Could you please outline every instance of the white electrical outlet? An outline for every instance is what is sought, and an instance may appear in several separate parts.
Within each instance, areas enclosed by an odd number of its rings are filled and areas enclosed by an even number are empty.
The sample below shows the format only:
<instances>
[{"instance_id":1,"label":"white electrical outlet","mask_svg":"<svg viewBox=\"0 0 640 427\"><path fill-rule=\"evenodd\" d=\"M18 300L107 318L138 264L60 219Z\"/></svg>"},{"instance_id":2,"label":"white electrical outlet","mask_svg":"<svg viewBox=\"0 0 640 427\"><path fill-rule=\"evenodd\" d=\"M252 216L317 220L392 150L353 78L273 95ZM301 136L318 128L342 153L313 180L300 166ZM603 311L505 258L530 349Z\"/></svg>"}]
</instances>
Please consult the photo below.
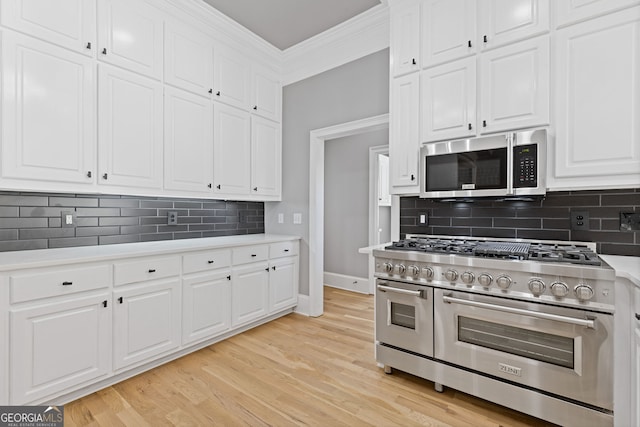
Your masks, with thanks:
<instances>
[{"instance_id":1,"label":"white electrical outlet","mask_svg":"<svg viewBox=\"0 0 640 427\"><path fill-rule=\"evenodd\" d=\"M300 213L294 213L293 216L293 224L302 224L302 214Z\"/></svg>"},{"instance_id":2,"label":"white electrical outlet","mask_svg":"<svg viewBox=\"0 0 640 427\"><path fill-rule=\"evenodd\" d=\"M283 224L284 222L284 214L282 213L278 213L278 220L277 220L279 224Z\"/></svg>"}]
</instances>

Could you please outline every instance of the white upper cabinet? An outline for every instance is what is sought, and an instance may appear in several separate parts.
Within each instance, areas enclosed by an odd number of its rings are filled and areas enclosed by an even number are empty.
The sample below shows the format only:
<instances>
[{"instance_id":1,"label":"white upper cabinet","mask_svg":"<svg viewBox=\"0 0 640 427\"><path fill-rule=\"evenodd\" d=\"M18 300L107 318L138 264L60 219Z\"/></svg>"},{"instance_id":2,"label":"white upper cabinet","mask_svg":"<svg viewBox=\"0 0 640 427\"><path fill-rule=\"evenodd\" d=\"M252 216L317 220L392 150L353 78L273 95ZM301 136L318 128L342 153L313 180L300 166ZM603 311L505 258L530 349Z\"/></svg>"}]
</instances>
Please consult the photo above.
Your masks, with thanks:
<instances>
[{"instance_id":1,"label":"white upper cabinet","mask_svg":"<svg viewBox=\"0 0 640 427\"><path fill-rule=\"evenodd\" d=\"M165 146L164 155L164 177L165 189L187 191L206 194L212 194L213 170L213 103L209 100L178 89L166 87L164 98L164 142Z\"/></svg>"},{"instance_id":2,"label":"white upper cabinet","mask_svg":"<svg viewBox=\"0 0 640 427\"><path fill-rule=\"evenodd\" d=\"M422 7L421 33L422 49L422 64L424 68L472 55L477 51L476 34L476 0L426 0Z\"/></svg>"},{"instance_id":3,"label":"white upper cabinet","mask_svg":"<svg viewBox=\"0 0 640 427\"><path fill-rule=\"evenodd\" d=\"M251 117L248 112L229 106L217 104L214 109L214 192L222 194L234 194L245 195L249 194L250 185L251 149Z\"/></svg>"},{"instance_id":4,"label":"white upper cabinet","mask_svg":"<svg viewBox=\"0 0 640 427\"><path fill-rule=\"evenodd\" d=\"M161 84L150 79L103 64L99 67L99 117L98 158L99 172L98 183L133 188L160 189L162 185L162 155L163 147L162 129L162 104L163 92Z\"/></svg>"},{"instance_id":5,"label":"white upper cabinet","mask_svg":"<svg viewBox=\"0 0 640 427\"><path fill-rule=\"evenodd\" d=\"M629 185L640 185L640 6L561 29L557 32L556 65L556 105L555 174L552 185L562 188L570 184L571 188Z\"/></svg>"},{"instance_id":6,"label":"white upper cabinet","mask_svg":"<svg viewBox=\"0 0 640 427\"><path fill-rule=\"evenodd\" d=\"M416 1L408 1L401 6L393 8L391 12L390 31L391 59L393 76L399 76L419 69L420 41L420 3Z\"/></svg>"},{"instance_id":7,"label":"white upper cabinet","mask_svg":"<svg viewBox=\"0 0 640 427\"><path fill-rule=\"evenodd\" d=\"M215 49L214 66L214 99L245 110L249 110L251 101L250 97L251 71L250 66L244 57L228 48L221 46Z\"/></svg>"},{"instance_id":8,"label":"white upper cabinet","mask_svg":"<svg viewBox=\"0 0 640 427\"><path fill-rule=\"evenodd\" d=\"M483 53L480 58L479 126L480 134L549 124L549 87L550 83L549 56L549 36L543 36Z\"/></svg>"},{"instance_id":9,"label":"white upper cabinet","mask_svg":"<svg viewBox=\"0 0 640 427\"><path fill-rule=\"evenodd\" d=\"M2 177L46 182L51 181L86 184L94 183L95 165L95 67L91 59L68 50L10 31L4 31L2 35Z\"/></svg>"},{"instance_id":10,"label":"white upper cabinet","mask_svg":"<svg viewBox=\"0 0 640 427\"><path fill-rule=\"evenodd\" d=\"M103 61L158 79L162 78L162 64L163 42L162 38L163 24L162 17L157 10L141 0L98 0L98 58Z\"/></svg>"},{"instance_id":11,"label":"white upper cabinet","mask_svg":"<svg viewBox=\"0 0 640 427\"><path fill-rule=\"evenodd\" d=\"M485 50L548 32L549 28L549 0L483 0L478 5L480 46ZM556 3L570 4L568 1L557 1Z\"/></svg>"},{"instance_id":12,"label":"white upper cabinet","mask_svg":"<svg viewBox=\"0 0 640 427\"><path fill-rule=\"evenodd\" d=\"M470 57L450 63L438 66L422 71L420 85L421 97L421 142L430 142L434 141L460 138L475 135L476 131L476 57Z\"/></svg>"},{"instance_id":13,"label":"white upper cabinet","mask_svg":"<svg viewBox=\"0 0 640 427\"><path fill-rule=\"evenodd\" d=\"M252 98L251 107L253 113L274 121L280 122L282 109L281 105L282 91L280 79L277 74L263 67L253 66L251 92Z\"/></svg>"},{"instance_id":14,"label":"white upper cabinet","mask_svg":"<svg viewBox=\"0 0 640 427\"><path fill-rule=\"evenodd\" d=\"M251 118L251 193L266 196L279 196L281 193L281 147L280 124L255 116Z\"/></svg>"},{"instance_id":15,"label":"white upper cabinet","mask_svg":"<svg viewBox=\"0 0 640 427\"><path fill-rule=\"evenodd\" d=\"M212 40L201 33L195 31L180 23L171 21L166 23L164 38L164 78L166 83L192 92L199 95L211 98L213 91L213 55L214 49Z\"/></svg>"},{"instance_id":16,"label":"white upper cabinet","mask_svg":"<svg viewBox=\"0 0 640 427\"><path fill-rule=\"evenodd\" d=\"M581 21L595 17L637 4L640 4L639 0L565 0L559 1L557 0L553 2L556 10L556 24L558 27Z\"/></svg>"},{"instance_id":17,"label":"white upper cabinet","mask_svg":"<svg viewBox=\"0 0 640 427\"><path fill-rule=\"evenodd\" d=\"M391 194L397 194L418 193L418 160L420 144L419 137L419 76L416 72L402 77L393 79L391 90L389 151L390 155L390 174Z\"/></svg>"},{"instance_id":18,"label":"white upper cabinet","mask_svg":"<svg viewBox=\"0 0 640 427\"><path fill-rule=\"evenodd\" d=\"M96 47L96 4L94 0L3 0L0 3L0 21L3 25L41 39L92 57Z\"/></svg>"}]
</instances>

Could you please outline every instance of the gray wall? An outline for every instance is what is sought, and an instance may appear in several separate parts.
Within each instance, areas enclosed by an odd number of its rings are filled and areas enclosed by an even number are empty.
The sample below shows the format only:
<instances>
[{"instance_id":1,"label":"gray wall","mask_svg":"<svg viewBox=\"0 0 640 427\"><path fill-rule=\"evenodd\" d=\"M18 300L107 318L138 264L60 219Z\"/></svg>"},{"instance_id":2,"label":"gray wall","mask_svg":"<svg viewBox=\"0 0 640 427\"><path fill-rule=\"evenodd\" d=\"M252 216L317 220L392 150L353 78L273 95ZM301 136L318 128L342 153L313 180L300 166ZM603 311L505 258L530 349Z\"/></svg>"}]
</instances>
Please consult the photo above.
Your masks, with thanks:
<instances>
[{"instance_id":1,"label":"gray wall","mask_svg":"<svg viewBox=\"0 0 640 427\"><path fill-rule=\"evenodd\" d=\"M300 253L300 293L308 295L309 215L309 131L387 113L389 109L389 50L385 49L352 62L301 81L294 83L283 88L283 121L282 138L283 150L282 167L283 171L282 202L273 202L265 203L265 230L269 233L281 233L297 235L302 238ZM292 215L295 211L302 214L302 225L292 225ZM284 213L285 219L284 224L277 224L277 213Z\"/></svg>"},{"instance_id":2,"label":"gray wall","mask_svg":"<svg viewBox=\"0 0 640 427\"><path fill-rule=\"evenodd\" d=\"M367 278L368 274L368 255L358 253L359 248L368 246L369 218L369 147L388 144L388 130L372 132L326 141L325 145L324 248L324 272Z\"/></svg>"}]
</instances>

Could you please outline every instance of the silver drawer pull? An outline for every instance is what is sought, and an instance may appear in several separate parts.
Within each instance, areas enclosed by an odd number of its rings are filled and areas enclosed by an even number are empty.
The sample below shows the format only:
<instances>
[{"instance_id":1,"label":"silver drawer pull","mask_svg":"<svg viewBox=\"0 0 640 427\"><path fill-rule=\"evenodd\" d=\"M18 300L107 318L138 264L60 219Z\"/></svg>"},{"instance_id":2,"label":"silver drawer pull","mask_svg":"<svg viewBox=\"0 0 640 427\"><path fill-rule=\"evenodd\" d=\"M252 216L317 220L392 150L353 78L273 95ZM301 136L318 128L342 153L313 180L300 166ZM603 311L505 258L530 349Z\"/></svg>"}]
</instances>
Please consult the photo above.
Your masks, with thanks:
<instances>
[{"instance_id":1,"label":"silver drawer pull","mask_svg":"<svg viewBox=\"0 0 640 427\"><path fill-rule=\"evenodd\" d=\"M423 293L419 290L410 290L398 288L387 286L381 285L377 285L377 289L383 291L387 292L391 292L400 294L414 296L418 297L422 297Z\"/></svg>"},{"instance_id":2,"label":"silver drawer pull","mask_svg":"<svg viewBox=\"0 0 640 427\"><path fill-rule=\"evenodd\" d=\"M523 309L508 307L468 300L460 299L444 295L443 297L443 301L449 303L453 303L491 310L505 312L513 314L530 316L546 320L556 321L585 327L595 329L595 321L588 319L580 319L558 315L540 312L535 312Z\"/></svg>"}]
</instances>

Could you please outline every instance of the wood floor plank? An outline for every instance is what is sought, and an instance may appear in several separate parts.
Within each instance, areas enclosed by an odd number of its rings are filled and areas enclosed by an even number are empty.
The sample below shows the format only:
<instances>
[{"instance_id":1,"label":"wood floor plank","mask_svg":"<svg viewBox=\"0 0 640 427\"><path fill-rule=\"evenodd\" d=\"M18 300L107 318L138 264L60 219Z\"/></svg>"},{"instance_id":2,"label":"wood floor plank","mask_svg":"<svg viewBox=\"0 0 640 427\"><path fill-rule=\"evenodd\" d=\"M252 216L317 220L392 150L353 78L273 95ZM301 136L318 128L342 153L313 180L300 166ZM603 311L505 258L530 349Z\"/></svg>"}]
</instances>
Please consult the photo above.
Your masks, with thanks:
<instances>
[{"instance_id":1,"label":"wood floor plank","mask_svg":"<svg viewBox=\"0 0 640 427\"><path fill-rule=\"evenodd\" d=\"M65 410L66 425L71 427L130 426L353 426L516 427L547 427L551 424L451 389L437 393L432 382L398 371L386 376L374 359L374 342L373 297L332 288L325 288L325 314L317 319L291 314L218 343L66 405Z\"/></svg>"}]
</instances>

